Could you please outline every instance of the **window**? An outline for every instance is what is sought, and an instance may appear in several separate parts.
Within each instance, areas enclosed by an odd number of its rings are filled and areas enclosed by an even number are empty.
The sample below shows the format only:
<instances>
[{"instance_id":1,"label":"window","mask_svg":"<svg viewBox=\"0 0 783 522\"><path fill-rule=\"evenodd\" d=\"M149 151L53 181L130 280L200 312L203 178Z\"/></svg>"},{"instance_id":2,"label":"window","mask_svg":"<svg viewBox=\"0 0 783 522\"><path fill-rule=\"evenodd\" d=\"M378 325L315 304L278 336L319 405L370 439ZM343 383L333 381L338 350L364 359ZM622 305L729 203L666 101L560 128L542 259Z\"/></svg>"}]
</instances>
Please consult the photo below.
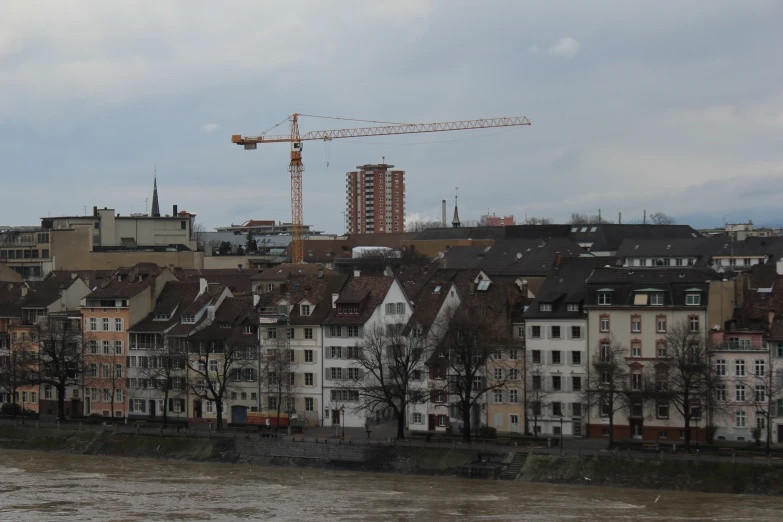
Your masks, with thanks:
<instances>
[{"instance_id":1,"label":"window","mask_svg":"<svg viewBox=\"0 0 783 522\"><path fill-rule=\"evenodd\" d=\"M641 317L637 315L633 316L631 316L631 332L636 333L640 333L641 331Z\"/></svg>"},{"instance_id":2,"label":"window","mask_svg":"<svg viewBox=\"0 0 783 522\"><path fill-rule=\"evenodd\" d=\"M699 294L686 294L686 300L685 304L689 306L697 306L701 304L701 295Z\"/></svg>"},{"instance_id":3,"label":"window","mask_svg":"<svg viewBox=\"0 0 783 522\"><path fill-rule=\"evenodd\" d=\"M313 350L305 350L304 353L305 358L305 362L309 362L312 363L314 359L313 355Z\"/></svg>"},{"instance_id":4,"label":"window","mask_svg":"<svg viewBox=\"0 0 783 522\"><path fill-rule=\"evenodd\" d=\"M423 414L421 413L413 413L413 417L412 422L414 424L423 424Z\"/></svg>"},{"instance_id":5,"label":"window","mask_svg":"<svg viewBox=\"0 0 783 522\"><path fill-rule=\"evenodd\" d=\"M406 304L403 302L399 302L401 303L396 303L396 311L398 315L401 315L406 313Z\"/></svg>"},{"instance_id":6,"label":"window","mask_svg":"<svg viewBox=\"0 0 783 522\"><path fill-rule=\"evenodd\" d=\"M553 391L560 391L562 388L561 382L562 380L560 376L552 376L552 385Z\"/></svg>"},{"instance_id":7,"label":"window","mask_svg":"<svg viewBox=\"0 0 783 522\"><path fill-rule=\"evenodd\" d=\"M642 374L638 372L631 373L631 387L632 391L642 391Z\"/></svg>"},{"instance_id":8,"label":"window","mask_svg":"<svg viewBox=\"0 0 783 522\"><path fill-rule=\"evenodd\" d=\"M361 351L363 347L359 346L351 346L347 348L347 355L348 359L360 359L362 355Z\"/></svg>"},{"instance_id":9,"label":"window","mask_svg":"<svg viewBox=\"0 0 783 522\"><path fill-rule=\"evenodd\" d=\"M501 368L495 368L494 371L494 378L497 380L502 380L503 376L503 369Z\"/></svg>"},{"instance_id":10,"label":"window","mask_svg":"<svg viewBox=\"0 0 783 522\"><path fill-rule=\"evenodd\" d=\"M531 338L538 339L542 338L541 337L541 326L537 325L533 325L535 326L531 326Z\"/></svg>"},{"instance_id":11,"label":"window","mask_svg":"<svg viewBox=\"0 0 783 522\"><path fill-rule=\"evenodd\" d=\"M665 358L667 355L666 342L662 341L659 341L656 345L657 357L661 358Z\"/></svg>"},{"instance_id":12,"label":"window","mask_svg":"<svg viewBox=\"0 0 783 522\"><path fill-rule=\"evenodd\" d=\"M600 381L602 385L611 385L612 381L611 373L607 371L601 371Z\"/></svg>"},{"instance_id":13,"label":"window","mask_svg":"<svg viewBox=\"0 0 783 522\"><path fill-rule=\"evenodd\" d=\"M305 385L308 386L313 386L314 384L314 380L313 373L305 373Z\"/></svg>"},{"instance_id":14,"label":"window","mask_svg":"<svg viewBox=\"0 0 783 522\"><path fill-rule=\"evenodd\" d=\"M96 331L98 329L97 324L97 318L90 318L90 325L89 329L92 331Z\"/></svg>"},{"instance_id":15,"label":"window","mask_svg":"<svg viewBox=\"0 0 783 522\"><path fill-rule=\"evenodd\" d=\"M735 363L735 376L740 377L744 377L745 375L745 361L743 360L736 360Z\"/></svg>"},{"instance_id":16,"label":"window","mask_svg":"<svg viewBox=\"0 0 783 522\"><path fill-rule=\"evenodd\" d=\"M567 306L567 311L570 312L579 312L579 304L577 303L568 303Z\"/></svg>"},{"instance_id":17,"label":"window","mask_svg":"<svg viewBox=\"0 0 783 522\"><path fill-rule=\"evenodd\" d=\"M501 390L495 390L493 394L493 402L496 404L502 404L503 402L503 391Z\"/></svg>"},{"instance_id":18,"label":"window","mask_svg":"<svg viewBox=\"0 0 783 522\"><path fill-rule=\"evenodd\" d=\"M293 328L287 328L286 330L287 338L288 340L295 339L295 329Z\"/></svg>"},{"instance_id":19,"label":"window","mask_svg":"<svg viewBox=\"0 0 783 522\"><path fill-rule=\"evenodd\" d=\"M606 333L610 331L610 321L609 316L600 316L600 328L599 326L600 332Z\"/></svg>"},{"instance_id":20,"label":"window","mask_svg":"<svg viewBox=\"0 0 783 522\"><path fill-rule=\"evenodd\" d=\"M359 337L359 326L348 326L348 337Z\"/></svg>"},{"instance_id":21,"label":"window","mask_svg":"<svg viewBox=\"0 0 783 522\"><path fill-rule=\"evenodd\" d=\"M642 355L641 345L641 341L636 340L638 341L632 341L631 344L631 356L637 358L641 357Z\"/></svg>"},{"instance_id":22,"label":"window","mask_svg":"<svg viewBox=\"0 0 783 522\"><path fill-rule=\"evenodd\" d=\"M212 372L217 372L218 370L218 361L213 359L214 360L209 360L209 371Z\"/></svg>"},{"instance_id":23,"label":"window","mask_svg":"<svg viewBox=\"0 0 783 522\"><path fill-rule=\"evenodd\" d=\"M574 339L581 339L582 337L582 327L580 326L571 326L571 338Z\"/></svg>"},{"instance_id":24,"label":"window","mask_svg":"<svg viewBox=\"0 0 783 522\"><path fill-rule=\"evenodd\" d=\"M110 327L110 322L109 318L103 318L102 323L102 330L105 331L109 331Z\"/></svg>"},{"instance_id":25,"label":"window","mask_svg":"<svg viewBox=\"0 0 783 522\"><path fill-rule=\"evenodd\" d=\"M342 378L342 369L333 367L333 368L328 369L330 370L329 374L331 380L341 380Z\"/></svg>"},{"instance_id":26,"label":"window","mask_svg":"<svg viewBox=\"0 0 783 522\"><path fill-rule=\"evenodd\" d=\"M541 390L542 386L541 380L541 376L539 375L535 375L533 376L532 377L532 389L536 391Z\"/></svg>"},{"instance_id":27,"label":"window","mask_svg":"<svg viewBox=\"0 0 783 522\"><path fill-rule=\"evenodd\" d=\"M664 296L662 292L654 292L650 294L650 305L657 306L662 306L664 303Z\"/></svg>"},{"instance_id":28,"label":"window","mask_svg":"<svg viewBox=\"0 0 783 522\"><path fill-rule=\"evenodd\" d=\"M611 295L613 295L609 292L599 292L598 295L598 305L606 306L611 305Z\"/></svg>"},{"instance_id":29,"label":"window","mask_svg":"<svg viewBox=\"0 0 783 522\"><path fill-rule=\"evenodd\" d=\"M124 331L123 319L121 318L115 318L115 331L120 332Z\"/></svg>"},{"instance_id":30,"label":"window","mask_svg":"<svg viewBox=\"0 0 783 522\"><path fill-rule=\"evenodd\" d=\"M539 350L534 350L531 352L531 356L533 364L541 364L541 351Z\"/></svg>"},{"instance_id":31,"label":"window","mask_svg":"<svg viewBox=\"0 0 783 522\"><path fill-rule=\"evenodd\" d=\"M512 360L517 360L518 358L518 350L514 349L510 349L508 352L509 359Z\"/></svg>"},{"instance_id":32,"label":"window","mask_svg":"<svg viewBox=\"0 0 783 522\"><path fill-rule=\"evenodd\" d=\"M117 355L122 355L123 353L123 341L114 341L114 354Z\"/></svg>"},{"instance_id":33,"label":"window","mask_svg":"<svg viewBox=\"0 0 783 522\"><path fill-rule=\"evenodd\" d=\"M45 385L44 388L44 396L45 400L49 400L53 399L53 390L51 386L49 385Z\"/></svg>"},{"instance_id":34,"label":"window","mask_svg":"<svg viewBox=\"0 0 783 522\"><path fill-rule=\"evenodd\" d=\"M727 402L727 385L723 383L716 384L716 390L715 397L716 401L723 402Z\"/></svg>"},{"instance_id":35,"label":"window","mask_svg":"<svg viewBox=\"0 0 783 522\"><path fill-rule=\"evenodd\" d=\"M520 375L520 370L515 368L514 368L508 370L508 379L511 380L518 380Z\"/></svg>"},{"instance_id":36,"label":"window","mask_svg":"<svg viewBox=\"0 0 783 522\"><path fill-rule=\"evenodd\" d=\"M337 347L333 346L328 348L328 352L329 358L336 359L341 359L342 357L342 347L337 346Z\"/></svg>"},{"instance_id":37,"label":"window","mask_svg":"<svg viewBox=\"0 0 783 522\"><path fill-rule=\"evenodd\" d=\"M91 363L87 365L87 377L96 378L98 377L98 365L95 363Z\"/></svg>"},{"instance_id":38,"label":"window","mask_svg":"<svg viewBox=\"0 0 783 522\"><path fill-rule=\"evenodd\" d=\"M348 368L348 379L351 380L360 380L361 377L359 368Z\"/></svg>"},{"instance_id":39,"label":"window","mask_svg":"<svg viewBox=\"0 0 783 522\"><path fill-rule=\"evenodd\" d=\"M754 392L754 401L757 403L764 403L766 400L766 386L762 384L756 384Z\"/></svg>"},{"instance_id":40,"label":"window","mask_svg":"<svg viewBox=\"0 0 783 522\"><path fill-rule=\"evenodd\" d=\"M114 377L117 378L123 378L123 365L121 364L115 364L114 373Z\"/></svg>"},{"instance_id":41,"label":"window","mask_svg":"<svg viewBox=\"0 0 783 522\"><path fill-rule=\"evenodd\" d=\"M562 416L562 403L560 402L553 402L552 405L553 412L553 416Z\"/></svg>"},{"instance_id":42,"label":"window","mask_svg":"<svg viewBox=\"0 0 783 522\"><path fill-rule=\"evenodd\" d=\"M556 339L560 339L561 337L561 327L559 326L552 326L551 329L551 338Z\"/></svg>"},{"instance_id":43,"label":"window","mask_svg":"<svg viewBox=\"0 0 783 522\"><path fill-rule=\"evenodd\" d=\"M540 303L539 308L540 311L545 312L551 312L552 310L552 304L550 303Z\"/></svg>"},{"instance_id":44,"label":"window","mask_svg":"<svg viewBox=\"0 0 783 522\"><path fill-rule=\"evenodd\" d=\"M666 316L658 316L656 320L656 328L657 332L661 333L665 333L667 328L667 321Z\"/></svg>"},{"instance_id":45,"label":"window","mask_svg":"<svg viewBox=\"0 0 783 522\"><path fill-rule=\"evenodd\" d=\"M447 426L448 421L447 420L447 416L445 415L438 415L438 425L439 427L443 427Z\"/></svg>"},{"instance_id":46,"label":"window","mask_svg":"<svg viewBox=\"0 0 783 522\"><path fill-rule=\"evenodd\" d=\"M612 358L612 352L610 344L608 341L602 341L600 344L600 362L610 362Z\"/></svg>"},{"instance_id":47,"label":"window","mask_svg":"<svg viewBox=\"0 0 783 522\"><path fill-rule=\"evenodd\" d=\"M244 334L252 334L254 333L254 329L252 325L246 325L244 328Z\"/></svg>"},{"instance_id":48,"label":"window","mask_svg":"<svg viewBox=\"0 0 783 522\"><path fill-rule=\"evenodd\" d=\"M581 391L582 388L581 383L581 376L572 376L571 381L571 385L572 391Z\"/></svg>"},{"instance_id":49,"label":"window","mask_svg":"<svg viewBox=\"0 0 783 522\"><path fill-rule=\"evenodd\" d=\"M267 338L270 339L276 339L277 337L277 329L275 328L268 328L267 331Z\"/></svg>"},{"instance_id":50,"label":"window","mask_svg":"<svg viewBox=\"0 0 783 522\"><path fill-rule=\"evenodd\" d=\"M510 389L512 390L509 390L509 403L515 404L519 402L519 394L518 390L514 389Z\"/></svg>"},{"instance_id":51,"label":"window","mask_svg":"<svg viewBox=\"0 0 783 522\"><path fill-rule=\"evenodd\" d=\"M561 351L557 350L559 351L552 351L552 364L562 364L561 353Z\"/></svg>"},{"instance_id":52,"label":"window","mask_svg":"<svg viewBox=\"0 0 783 522\"><path fill-rule=\"evenodd\" d=\"M304 316L310 316L310 305L308 304L302 304L301 307L301 315Z\"/></svg>"},{"instance_id":53,"label":"window","mask_svg":"<svg viewBox=\"0 0 783 522\"><path fill-rule=\"evenodd\" d=\"M690 316L689 319L689 328L690 332L698 332L699 330L699 317L697 316Z\"/></svg>"},{"instance_id":54,"label":"window","mask_svg":"<svg viewBox=\"0 0 783 522\"><path fill-rule=\"evenodd\" d=\"M727 367L726 360L724 359L716 359L715 364L715 371L717 376L726 376L727 374Z\"/></svg>"},{"instance_id":55,"label":"window","mask_svg":"<svg viewBox=\"0 0 783 522\"><path fill-rule=\"evenodd\" d=\"M766 365L764 360L755 360L754 363L754 374L758 377L764 377L766 372Z\"/></svg>"},{"instance_id":56,"label":"window","mask_svg":"<svg viewBox=\"0 0 783 522\"><path fill-rule=\"evenodd\" d=\"M193 315L183 315L181 321L184 324L194 324L195 322L195 316Z\"/></svg>"},{"instance_id":57,"label":"window","mask_svg":"<svg viewBox=\"0 0 783 522\"><path fill-rule=\"evenodd\" d=\"M305 400L305 411L314 411L314 399L311 397L306 397Z\"/></svg>"},{"instance_id":58,"label":"window","mask_svg":"<svg viewBox=\"0 0 783 522\"><path fill-rule=\"evenodd\" d=\"M102 353L105 355L111 355L113 350L112 343L111 341L104 340L102 343Z\"/></svg>"},{"instance_id":59,"label":"window","mask_svg":"<svg viewBox=\"0 0 783 522\"><path fill-rule=\"evenodd\" d=\"M735 401L740 402L744 402L746 399L746 388L744 384L739 384L735 386Z\"/></svg>"},{"instance_id":60,"label":"window","mask_svg":"<svg viewBox=\"0 0 783 522\"><path fill-rule=\"evenodd\" d=\"M734 419L734 423L735 427L740 428L747 428L747 417L745 411L740 410L735 412Z\"/></svg>"},{"instance_id":61,"label":"window","mask_svg":"<svg viewBox=\"0 0 783 522\"><path fill-rule=\"evenodd\" d=\"M608 417L611 415L612 411L611 404L604 402L603 401L600 405L600 409L599 413L601 417ZM608 436L608 429L606 435Z\"/></svg>"},{"instance_id":62,"label":"window","mask_svg":"<svg viewBox=\"0 0 783 522\"><path fill-rule=\"evenodd\" d=\"M656 414L658 419L669 419L669 406L668 402L663 401L659 401L656 405Z\"/></svg>"}]
</instances>

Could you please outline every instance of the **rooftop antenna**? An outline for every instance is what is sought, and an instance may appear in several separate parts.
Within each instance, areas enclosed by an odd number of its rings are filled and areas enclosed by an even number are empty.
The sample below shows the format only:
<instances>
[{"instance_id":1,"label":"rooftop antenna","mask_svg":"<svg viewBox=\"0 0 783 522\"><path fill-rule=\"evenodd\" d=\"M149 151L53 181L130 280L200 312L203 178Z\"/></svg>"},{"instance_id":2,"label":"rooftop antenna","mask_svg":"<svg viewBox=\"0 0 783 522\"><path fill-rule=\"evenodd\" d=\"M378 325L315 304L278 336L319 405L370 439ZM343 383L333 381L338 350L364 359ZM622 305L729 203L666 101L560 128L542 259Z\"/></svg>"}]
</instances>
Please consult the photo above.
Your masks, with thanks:
<instances>
[{"instance_id":1,"label":"rooftop antenna","mask_svg":"<svg viewBox=\"0 0 783 522\"><path fill-rule=\"evenodd\" d=\"M84 216L86 216L86 208L88 207L84 206L83 205Z\"/></svg>"},{"instance_id":2,"label":"rooftop antenna","mask_svg":"<svg viewBox=\"0 0 783 522\"><path fill-rule=\"evenodd\" d=\"M148 214L148 198L145 198L145 214Z\"/></svg>"},{"instance_id":3,"label":"rooftop antenna","mask_svg":"<svg viewBox=\"0 0 783 522\"><path fill-rule=\"evenodd\" d=\"M386 165L385 164L385 156L382 156L382 164Z\"/></svg>"}]
</instances>

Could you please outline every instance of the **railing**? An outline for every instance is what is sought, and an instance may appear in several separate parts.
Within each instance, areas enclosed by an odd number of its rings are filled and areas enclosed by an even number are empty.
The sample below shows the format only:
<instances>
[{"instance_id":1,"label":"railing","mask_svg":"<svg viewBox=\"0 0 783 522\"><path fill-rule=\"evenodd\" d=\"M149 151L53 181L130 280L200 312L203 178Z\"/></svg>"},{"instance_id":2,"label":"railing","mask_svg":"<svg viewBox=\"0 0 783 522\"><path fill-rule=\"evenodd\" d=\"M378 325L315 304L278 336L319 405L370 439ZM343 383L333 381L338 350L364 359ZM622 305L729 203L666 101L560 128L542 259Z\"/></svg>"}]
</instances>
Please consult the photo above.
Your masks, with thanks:
<instances>
[{"instance_id":1,"label":"railing","mask_svg":"<svg viewBox=\"0 0 783 522\"><path fill-rule=\"evenodd\" d=\"M724 351L743 352L764 351L768 351L770 346L765 342L750 342L740 343L729 341L725 341L712 346L712 351Z\"/></svg>"}]
</instances>

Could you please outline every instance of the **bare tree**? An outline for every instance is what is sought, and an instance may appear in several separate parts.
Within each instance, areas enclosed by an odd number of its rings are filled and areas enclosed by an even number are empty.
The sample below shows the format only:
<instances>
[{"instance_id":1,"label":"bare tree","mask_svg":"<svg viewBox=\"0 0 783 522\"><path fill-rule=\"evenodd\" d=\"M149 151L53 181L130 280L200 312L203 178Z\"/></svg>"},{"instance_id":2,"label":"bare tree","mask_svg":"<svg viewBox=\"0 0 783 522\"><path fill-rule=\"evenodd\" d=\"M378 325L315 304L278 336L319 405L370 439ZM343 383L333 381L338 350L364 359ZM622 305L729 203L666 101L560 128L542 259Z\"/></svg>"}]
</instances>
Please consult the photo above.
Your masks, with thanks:
<instances>
[{"instance_id":1,"label":"bare tree","mask_svg":"<svg viewBox=\"0 0 783 522\"><path fill-rule=\"evenodd\" d=\"M414 221L406 221L405 226L405 232L412 233L421 232L424 230L434 228L442 228L443 224L439 221L433 220L418 220Z\"/></svg>"},{"instance_id":2,"label":"bare tree","mask_svg":"<svg viewBox=\"0 0 783 522\"><path fill-rule=\"evenodd\" d=\"M445 390L433 390L437 393L446 393L452 398L459 412L463 428L463 441L470 442L474 414L492 391L505 388L508 380L509 371L504 371L502 354L509 349L508 337L493 324L496 318L491 307L477 299L474 303L465 303L456 310L452 311L442 320L447 321L442 330L445 334L436 350L445 356L448 364ZM490 365L492 370L499 369L499 373L490 375Z\"/></svg>"},{"instance_id":3,"label":"bare tree","mask_svg":"<svg viewBox=\"0 0 783 522\"><path fill-rule=\"evenodd\" d=\"M769 455L772 436L772 419L777 402L783 398L783 361L779 358L773 358L770 350L765 359L760 358L753 361L752 371L746 373L746 378L741 381L741 385L745 386L758 420L759 414L764 420L764 426L757 425L756 429L761 429L765 436L765 445L767 454Z\"/></svg>"},{"instance_id":4,"label":"bare tree","mask_svg":"<svg viewBox=\"0 0 783 522\"><path fill-rule=\"evenodd\" d=\"M146 381L151 389L163 394L163 406L162 411L164 428L168 426L169 398L177 392L185 390L185 378L184 371L187 367L185 339L178 337L162 336L161 342L154 343L147 349L146 356L138 356L139 361L137 367L139 376Z\"/></svg>"},{"instance_id":5,"label":"bare tree","mask_svg":"<svg viewBox=\"0 0 783 522\"><path fill-rule=\"evenodd\" d=\"M257 337L249 336L252 340L242 341L232 334L229 338L209 332L189 340L187 361L188 369L194 378L189 379L190 392L201 400L214 403L216 416L216 430L223 431L223 411L225 398L240 380L255 380L253 373L257 371L256 366L259 354Z\"/></svg>"},{"instance_id":6,"label":"bare tree","mask_svg":"<svg viewBox=\"0 0 783 522\"><path fill-rule=\"evenodd\" d=\"M277 415L276 422L276 428L280 428L280 418L283 401L290 402L292 397L295 384L296 366L294 359L294 352L291 348L287 338L283 338L278 334L273 338L265 339L262 352L262 382L268 398L274 397Z\"/></svg>"},{"instance_id":7,"label":"bare tree","mask_svg":"<svg viewBox=\"0 0 783 522\"><path fill-rule=\"evenodd\" d=\"M532 353L529 353L525 365L525 431L528 432L528 420L532 411L533 422L534 426L533 431L535 438L538 438L538 421L542 414L542 408L545 400L550 395L550 391L546 385L544 373L541 366L540 361L534 361Z\"/></svg>"},{"instance_id":8,"label":"bare tree","mask_svg":"<svg viewBox=\"0 0 783 522\"><path fill-rule=\"evenodd\" d=\"M12 342L8 353L0 356L0 389L4 389L9 395L11 399L12 411L13 416L16 417L19 407L16 401L16 396L18 388L28 384L30 363L27 360L32 352L21 350Z\"/></svg>"},{"instance_id":9,"label":"bare tree","mask_svg":"<svg viewBox=\"0 0 783 522\"><path fill-rule=\"evenodd\" d=\"M552 220L549 218L542 218L530 216L525 218L525 224L532 225L545 225L552 224Z\"/></svg>"},{"instance_id":10,"label":"bare tree","mask_svg":"<svg viewBox=\"0 0 783 522\"><path fill-rule=\"evenodd\" d=\"M676 220L673 218L661 212L651 214L648 218L649 224L660 225L671 225L676 224Z\"/></svg>"},{"instance_id":11,"label":"bare tree","mask_svg":"<svg viewBox=\"0 0 783 522\"><path fill-rule=\"evenodd\" d=\"M711 387L715 381L711 378L713 353L699 331L693 331L687 321L681 321L671 326L665 337L666 351L665 365L659 365L656 369L655 383L653 397L659 402L667 402L673 405L683 418L684 426L684 449L689 452L691 440L691 422L701 419L704 406L708 399L715 391Z\"/></svg>"},{"instance_id":12,"label":"bare tree","mask_svg":"<svg viewBox=\"0 0 783 522\"><path fill-rule=\"evenodd\" d=\"M58 419L65 419L65 398L68 387L80 384L83 367L82 348L84 341L81 316L67 313L51 313L39 320L35 327L35 335L38 346L23 356L27 366L27 380L30 384L39 385L50 385L56 390L58 403Z\"/></svg>"},{"instance_id":13,"label":"bare tree","mask_svg":"<svg viewBox=\"0 0 783 522\"><path fill-rule=\"evenodd\" d=\"M413 386L423 368L423 363L426 359L425 340L415 335L403 336L403 323L390 323L376 325L367 329L363 340L354 347L352 355L353 367L348 369L351 388L359 392L359 409L370 412L391 409L397 422L397 439L404 439L407 409L410 404L423 402L426 398L426 388Z\"/></svg>"},{"instance_id":14,"label":"bare tree","mask_svg":"<svg viewBox=\"0 0 783 522\"><path fill-rule=\"evenodd\" d=\"M191 239L196 242L196 247L197 251L201 251L205 250L204 239L206 236L206 229L203 224L199 223L193 223L191 227Z\"/></svg>"},{"instance_id":15,"label":"bare tree","mask_svg":"<svg viewBox=\"0 0 783 522\"><path fill-rule=\"evenodd\" d=\"M571 224L577 225L580 224L608 224L612 222L603 218L598 214L572 213L569 222Z\"/></svg>"},{"instance_id":16,"label":"bare tree","mask_svg":"<svg viewBox=\"0 0 783 522\"><path fill-rule=\"evenodd\" d=\"M614 415L628 409L629 379L629 369L625 359L628 350L612 338L607 342L599 342L598 350L591 360L587 386L584 393L584 401L591 407L598 409L599 417L608 417L609 429L608 447L611 448L614 442Z\"/></svg>"}]
</instances>

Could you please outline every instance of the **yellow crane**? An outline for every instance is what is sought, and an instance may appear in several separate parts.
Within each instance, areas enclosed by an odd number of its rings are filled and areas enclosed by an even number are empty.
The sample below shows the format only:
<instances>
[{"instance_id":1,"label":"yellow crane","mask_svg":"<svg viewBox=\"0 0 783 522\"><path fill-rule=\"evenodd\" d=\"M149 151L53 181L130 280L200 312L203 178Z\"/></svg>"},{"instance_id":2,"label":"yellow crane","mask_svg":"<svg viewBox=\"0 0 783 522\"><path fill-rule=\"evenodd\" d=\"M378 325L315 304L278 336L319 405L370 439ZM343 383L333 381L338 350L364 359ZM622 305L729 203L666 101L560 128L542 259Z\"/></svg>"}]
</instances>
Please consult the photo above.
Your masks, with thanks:
<instances>
[{"instance_id":1,"label":"yellow crane","mask_svg":"<svg viewBox=\"0 0 783 522\"><path fill-rule=\"evenodd\" d=\"M287 142L291 144L289 171L291 180L292 244L291 255L293 263L303 263L303 240L302 175L304 168L302 161L302 142L316 140L330 141L334 139L374 136L410 134L530 125L530 121L525 116L429 123L406 124L365 120L352 120L348 118L330 118L351 121L363 121L383 124L378 126L312 131L300 135L299 117L326 118L321 116L306 115L295 113L257 136L232 135L232 143L244 146L245 150L255 150L258 144ZM265 133L288 121L290 134L269 135Z\"/></svg>"}]
</instances>

